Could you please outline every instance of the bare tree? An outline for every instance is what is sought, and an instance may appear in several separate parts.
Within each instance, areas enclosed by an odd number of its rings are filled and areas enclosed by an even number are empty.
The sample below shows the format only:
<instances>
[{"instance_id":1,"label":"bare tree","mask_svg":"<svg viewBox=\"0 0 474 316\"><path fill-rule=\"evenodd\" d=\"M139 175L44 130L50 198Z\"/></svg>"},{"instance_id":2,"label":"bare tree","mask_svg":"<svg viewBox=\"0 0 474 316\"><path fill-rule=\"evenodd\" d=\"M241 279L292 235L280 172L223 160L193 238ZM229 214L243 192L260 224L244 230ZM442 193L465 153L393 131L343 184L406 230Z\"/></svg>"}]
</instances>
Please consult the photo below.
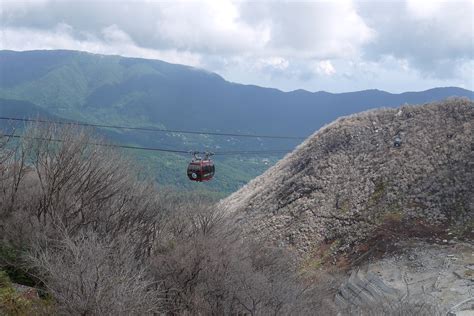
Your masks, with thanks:
<instances>
[{"instance_id":1,"label":"bare tree","mask_svg":"<svg viewBox=\"0 0 474 316\"><path fill-rule=\"evenodd\" d=\"M267 315L281 315L295 313L302 314L312 312L317 305L314 286L303 282L296 272L297 266L293 260L295 256L283 248L275 248L259 242L247 240L241 236L239 231L228 225L218 209L210 207L199 207L182 201L181 212L174 212L175 218L167 218L168 223L162 235L168 237L161 239L151 259L154 278L161 283L166 297L165 310L175 314L185 313L212 315L232 314Z\"/></svg>"},{"instance_id":2,"label":"bare tree","mask_svg":"<svg viewBox=\"0 0 474 316\"><path fill-rule=\"evenodd\" d=\"M132 165L104 143L93 139L88 131L72 128L59 128L52 125L45 127L33 126L27 130L19 145L11 148L1 147L0 153L8 158L1 166L0 197L0 246L15 252L14 261L2 257L0 264L31 270L31 262L24 262L19 250L30 250L38 254L35 266L36 274L44 275L45 283L55 296L79 279L83 280L93 268L104 267L110 274L117 273L109 283L102 281L105 287L114 282L130 282L122 278L118 267L107 261L111 258L118 262L120 257L139 271L143 271L145 258L159 230L161 212L153 183L138 179ZM86 309L91 307L88 296L91 289L85 289L84 296L77 297L76 304L81 300ZM116 287L128 295L124 287L134 290L125 283L123 288ZM60 272L59 266L63 264L62 273L55 275L54 270ZM72 255L82 259L74 264ZM66 308L68 303L66 299L60 306ZM113 247L120 247L116 252L111 252ZM133 305L129 301L123 300L124 304ZM100 261L91 261L94 256ZM63 240L59 245L55 240ZM123 277L129 273L125 269ZM106 250L105 245L112 247Z\"/></svg>"},{"instance_id":3,"label":"bare tree","mask_svg":"<svg viewBox=\"0 0 474 316\"><path fill-rule=\"evenodd\" d=\"M19 150L19 146L18 143L13 142L11 136L0 136L0 214L0 218L8 216L15 208L17 202L20 185L26 173L26 166L25 155L23 151Z\"/></svg>"},{"instance_id":4,"label":"bare tree","mask_svg":"<svg viewBox=\"0 0 474 316\"><path fill-rule=\"evenodd\" d=\"M59 230L66 230L67 234L73 236L85 228L93 230L102 237L112 240L126 233L135 240L136 250L144 253L149 251L156 234L161 212L154 185L151 181L139 179L134 165L106 143L93 138L90 131L71 127L67 128L51 125L46 127L33 125L26 131L21 143L12 159L7 178L8 182L1 183L4 194L1 207L2 212L12 214L13 209L16 216L22 215L19 225L27 226L51 238L56 238ZM15 205L15 195L22 185L24 206ZM30 238L38 239L37 235Z\"/></svg>"},{"instance_id":5,"label":"bare tree","mask_svg":"<svg viewBox=\"0 0 474 316\"><path fill-rule=\"evenodd\" d=\"M159 287L150 280L145 269L139 265L128 239L124 238L116 240L113 244L103 242L95 233L87 232L72 238L66 236L58 243L54 241L54 246L40 250L30 258L34 266L41 272L41 276L47 289L53 296L57 304L58 312L70 315L151 315L160 311L161 304Z\"/></svg>"},{"instance_id":6,"label":"bare tree","mask_svg":"<svg viewBox=\"0 0 474 316\"><path fill-rule=\"evenodd\" d=\"M196 193L179 193L168 190L156 190L152 182L138 178L136 168L118 152L84 129L33 125L26 132L24 138L9 156L1 185L0 210L5 220L0 223L0 239L15 249L26 249L30 255L25 262L21 256L14 264L31 270L54 298L59 313L78 315L112 315L166 313L215 315L232 314L268 315L309 314L321 307L331 291L326 281L309 282L300 274L292 252L244 237L238 227L232 225L220 208L213 206L211 199Z\"/></svg>"}]
</instances>

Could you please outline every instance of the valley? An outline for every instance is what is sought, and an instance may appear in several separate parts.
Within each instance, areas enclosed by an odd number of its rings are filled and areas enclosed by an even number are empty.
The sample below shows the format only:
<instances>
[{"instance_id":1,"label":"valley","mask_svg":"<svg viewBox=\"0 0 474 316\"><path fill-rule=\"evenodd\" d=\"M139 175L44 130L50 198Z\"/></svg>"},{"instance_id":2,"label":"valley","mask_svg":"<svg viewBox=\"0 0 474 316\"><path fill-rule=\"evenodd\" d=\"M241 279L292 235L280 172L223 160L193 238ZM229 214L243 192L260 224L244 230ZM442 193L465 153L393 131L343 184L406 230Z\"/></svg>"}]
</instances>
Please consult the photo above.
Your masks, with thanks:
<instances>
[{"instance_id":1,"label":"valley","mask_svg":"<svg viewBox=\"0 0 474 316\"><path fill-rule=\"evenodd\" d=\"M0 51L0 116L27 118L44 117L56 120L67 120L98 124L229 133L295 136L306 137L324 125L341 116L377 107L393 107L408 103L421 103L439 100L452 96L473 97L473 91L457 88L437 88L425 91L396 94L373 90L337 94L299 90L290 92L228 82L218 75L191 67L166 63L161 61L100 55L74 51ZM143 166L146 173L154 173L158 185L191 190L209 190L220 196L227 195L239 188L282 158L282 154L251 154L215 157L218 169L215 180L203 186L188 182L184 172L189 155L135 152L128 153ZM302 140L292 140L144 132L112 129L95 130L114 143L140 146L170 148L191 151L255 151L284 150L289 152L299 144ZM13 123L2 120L0 124L8 129Z\"/></svg>"}]
</instances>

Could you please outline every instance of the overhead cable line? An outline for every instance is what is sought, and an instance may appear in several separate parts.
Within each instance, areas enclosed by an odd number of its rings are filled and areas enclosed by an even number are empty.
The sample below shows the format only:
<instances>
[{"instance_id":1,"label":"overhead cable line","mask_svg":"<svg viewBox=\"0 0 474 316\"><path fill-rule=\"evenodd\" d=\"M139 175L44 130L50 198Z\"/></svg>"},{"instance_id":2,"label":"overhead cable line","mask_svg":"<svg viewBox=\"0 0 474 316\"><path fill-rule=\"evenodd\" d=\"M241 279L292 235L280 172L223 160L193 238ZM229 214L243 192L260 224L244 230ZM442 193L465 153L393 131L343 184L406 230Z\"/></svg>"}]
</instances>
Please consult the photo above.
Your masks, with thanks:
<instances>
[{"instance_id":1,"label":"overhead cable line","mask_svg":"<svg viewBox=\"0 0 474 316\"><path fill-rule=\"evenodd\" d=\"M186 154L190 154L196 151L190 150L179 150L163 148L149 147L133 146L116 144L96 143L86 143L90 145L115 148L119 148L135 150L139 150L160 152L164 152ZM212 155L242 155L247 154L251 155L266 154L280 154L287 153L293 150L290 149L288 150L273 150L251 151L231 151L213 152ZM6 137L23 139L31 139L62 143L67 141L60 139L52 139L37 137L29 137L20 135L10 134L0 134L0 137Z\"/></svg>"},{"instance_id":2,"label":"overhead cable line","mask_svg":"<svg viewBox=\"0 0 474 316\"><path fill-rule=\"evenodd\" d=\"M164 129L148 127L135 127L127 126L111 125L97 124L74 121L62 121L38 119L19 118L5 117L0 117L0 120L17 121L26 122L49 123L64 125L75 125L88 127L109 128L116 129L133 130L153 132L166 132L170 133L191 134L221 136L238 137L257 138L280 139L289 139L300 140L305 139L308 137L296 136L266 135L245 134L231 133L207 132L201 131L179 130Z\"/></svg>"}]
</instances>

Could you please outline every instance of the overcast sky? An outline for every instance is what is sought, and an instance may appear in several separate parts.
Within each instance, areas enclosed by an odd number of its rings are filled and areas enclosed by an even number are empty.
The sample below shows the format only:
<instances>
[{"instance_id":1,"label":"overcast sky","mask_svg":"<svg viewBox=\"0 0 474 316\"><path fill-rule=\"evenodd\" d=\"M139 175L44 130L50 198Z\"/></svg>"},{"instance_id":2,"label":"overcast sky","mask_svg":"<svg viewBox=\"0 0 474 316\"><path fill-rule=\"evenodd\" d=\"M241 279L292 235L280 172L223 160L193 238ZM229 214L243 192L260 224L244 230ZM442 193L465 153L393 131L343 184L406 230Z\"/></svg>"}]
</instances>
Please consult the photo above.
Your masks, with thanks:
<instances>
[{"instance_id":1,"label":"overcast sky","mask_svg":"<svg viewBox=\"0 0 474 316\"><path fill-rule=\"evenodd\" d=\"M22 50L43 49L72 49L97 53L150 58L194 66L218 73L230 81L278 88L286 91L298 89L339 92L367 89L379 89L394 92L423 90L437 86L457 86L474 90L474 1L425 1L421 0L393 1L280 1L276 0L246 1L222 0L197 1L109 0L94 1L90 0L0 0L0 49Z\"/></svg>"}]
</instances>

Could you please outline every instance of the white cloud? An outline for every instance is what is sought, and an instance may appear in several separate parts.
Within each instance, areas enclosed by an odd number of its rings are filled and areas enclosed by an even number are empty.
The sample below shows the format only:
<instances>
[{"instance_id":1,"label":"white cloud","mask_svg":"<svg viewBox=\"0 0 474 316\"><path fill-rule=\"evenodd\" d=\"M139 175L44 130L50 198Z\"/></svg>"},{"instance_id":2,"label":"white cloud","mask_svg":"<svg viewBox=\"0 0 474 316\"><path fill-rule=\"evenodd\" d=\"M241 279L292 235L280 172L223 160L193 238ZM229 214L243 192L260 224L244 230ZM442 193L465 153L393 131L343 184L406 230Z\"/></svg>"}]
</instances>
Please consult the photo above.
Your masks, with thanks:
<instances>
[{"instance_id":1,"label":"white cloud","mask_svg":"<svg viewBox=\"0 0 474 316\"><path fill-rule=\"evenodd\" d=\"M268 67L273 68L273 69L282 71L287 69L289 66L289 61L281 57L270 57L268 58L261 58L257 61L256 65L256 69L261 70Z\"/></svg>"},{"instance_id":2,"label":"white cloud","mask_svg":"<svg viewBox=\"0 0 474 316\"><path fill-rule=\"evenodd\" d=\"M232 1L226 0L219 0L221 1L177 2L161 6L160 18L156 23L156 33L163 39L179 49L183 49L192 50L214 54L230 54L234 53L238 54L248 51L261 49L265 46L269 39L269 31L267 26L262 24L252 27L241 20L239 10L237 4Z\"/></svg>"},{"instance_id":3,"label":"white cloud","mask_svg":"<svg viewBox=\"0 0 474 316\"><path fill-rule=\"evenodd\" d=\"M413 17L419 19L427 19L432 18L438 15L441 11L443 5L442 1L438 0L427 1L423 0L407 0L406 4L408 13Z\"/></svg>"},{"instance_id":4,"label":"white cloud","mask_svg":"<svg viewBox=\"0 0 474 316\"><path fill-rule=\"evenodd\" d=\"M233 56L250 54L265 57L279 56L290 57L332 58L357 54L362 46L373 38L374 33L359 16L351 0L294 2L284 1L262 1L258 2L230 0L173 1L175 2L149 1L66 1L42 0L38 2L19 1L22 5L7 5L4 9L4 17L0 23L5 27L19 27L45 29L55 28L58 23L66 23L79 32L87 32L96 36L105 35L106 39L112 36L129 36L137 45L152 49L172 48L197 53ZM117 34L118 29L124 33Z\"/></svg>"},{"instance_id":5,"label":"white cloud","mask_svg":"<svg viewBox=\"0 0 474 316\"><path fill-rule=\"evenodd\" d=\"M289 57L310 58L325 58L350 57L358 54L362 46L371 40L374 36L374 31L367 26L356 11L352 1L308 1L300 2L278 1L268 2L244 2L241 7L244 17L248 23L255 25L264 21L270 28L270 40L264 48L273 54Z\"/></svg>"},{"instance_id":6,"label":"white cloud","mask_svg":"<svg viewBox=\"0 0 474 316\"><path fill-rule=\"evenodd\" d=\"M377 2L371 3L359 2L359 12L366 22L377 30L377 39L368 45L365 49L366 56L372 59L378 59L389 56L406 61L408 66L419 71L425 76L443 78L453 78L460 75L456 70L463 64L474 58L474 1L470 0L442 1L435 0L433 1L409 0L405 2Z\"/></svg>"},{"instance_id":7,"label":"white cloud","mask_svg":"<svg viewBox=\"0 0 474 316\"><path fill-rule=\"evenodd\" d=\"M409 0L404 1L320 0L291 1L287 0L202 0L198 1L112 0L87 1L73 0L2 0L0 7L0 48L18 50L41 49L64 49L83 50L97 53L160 59L171 62L203 67L211 71L216 71L232 80L273 85L287 90L298 86L310 88L310 83L325 79L320 85L333 80L332 90L343 77L352 79L342 87L348 90L376 84L376 88L391 88L390 82L396 82L397 89L406 77L405 86L442 82L446 85L462 85L472 88L474 49L474 0L437 1Z\"/></svg>"},{"instance_id":8,"label":"white cloud","mask_svg":"<svg viewBox=\"0 0 474 316\"><path fill-rule=\"evenodd\" d=\"M41 30L25 28L4 28L1 34L0 49L13 50L60 49L67 49L85 51L101 54L119 55L130 57L139 57L164 60L172 63L176 63L199 67L201 66L201 55L170 49L159 50L140 47L134 44L128 35L114 26L104 29L104 35L107 40L105 41L90 34L84 34L86 39L80 41L72 35L73 29L69 26L65 24L60 24L53 30Z\"/></svg>"},{"instance_id":9,"label":"white cloud","mask_svg":"<svg viewBox=\"0 0 474 316\"><path fill-rule=\"evenodd\" d=\"M133 43L133 41L127 33L126 33L122 30L115 24L109 26L102 29L102 33L105 41L108 42L131 43Z\"/></svg>"},{"instance_id":10,"label":"white cloud","mask_svg":"<svg viewBox=\"0 0 474 316\"><path fill-rule=\"evenodd\" d=\"M313 64L313 69L317 74L329 76L336 74L336 70L332 64L331 61L327 60L322 60L324 61L320 61Z\"/></svg>"}]
</instances>

